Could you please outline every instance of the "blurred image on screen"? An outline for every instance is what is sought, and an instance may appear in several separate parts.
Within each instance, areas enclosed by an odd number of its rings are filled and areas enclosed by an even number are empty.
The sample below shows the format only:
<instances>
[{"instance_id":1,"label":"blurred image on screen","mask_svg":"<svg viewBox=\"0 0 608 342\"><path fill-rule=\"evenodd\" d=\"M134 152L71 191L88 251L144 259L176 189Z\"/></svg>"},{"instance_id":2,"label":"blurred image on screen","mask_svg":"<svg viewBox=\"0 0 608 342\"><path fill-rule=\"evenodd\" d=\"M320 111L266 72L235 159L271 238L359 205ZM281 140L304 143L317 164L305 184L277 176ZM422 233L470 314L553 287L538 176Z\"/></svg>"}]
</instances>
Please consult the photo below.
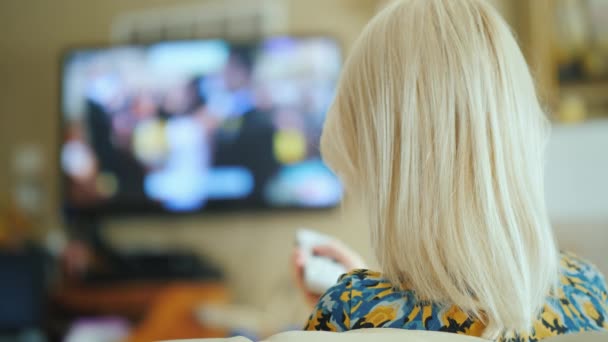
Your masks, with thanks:
<instances>
[{"instance_id":1,"label":"blurred image on screen","mask_svg":"<svg viewBox=\"0 0 608 342\"><path fill-rule=\"evenodd\" d=\"M337 179L321 161L318 145L324 118L333 96L341 64L340 52L334 41L326 38L301 38L279 37L248 45L236 45L220 40L165 42L146 46L119 47L73 51L66 56L63 67L63 141L61 149L61 165L65 180L64 193L66 204L75 209L132 211L153 210L188 212L217 208L251 208L290 207L321 208L335 206L341 199L342 189Z\"/></svg>"}]
</instances>

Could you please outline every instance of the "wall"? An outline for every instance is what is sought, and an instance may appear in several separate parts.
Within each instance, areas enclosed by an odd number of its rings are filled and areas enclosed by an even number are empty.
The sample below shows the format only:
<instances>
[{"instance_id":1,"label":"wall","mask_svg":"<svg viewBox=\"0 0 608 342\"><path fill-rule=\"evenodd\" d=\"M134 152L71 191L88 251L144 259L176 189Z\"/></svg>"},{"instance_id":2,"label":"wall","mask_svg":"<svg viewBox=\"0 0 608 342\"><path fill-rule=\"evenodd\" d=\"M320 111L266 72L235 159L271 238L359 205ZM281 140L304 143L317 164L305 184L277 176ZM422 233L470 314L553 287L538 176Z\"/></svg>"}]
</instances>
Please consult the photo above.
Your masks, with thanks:
<instances>
[{"instance_id":1,"label":"wall","mask_svg":"<svg viewBox=\"0 0 608 342\"><path fill-rule=\"evenodd\" d=\"M608 242L608 152L608 120L597 120L575 125L555 125L548 148L548 155L546 185L546 196L550 215L554 223L554 228L560 240L562 248L574 251L596 263L604 273L608 275L608 252L605 247Z\"/></svg>"}]
</instances>

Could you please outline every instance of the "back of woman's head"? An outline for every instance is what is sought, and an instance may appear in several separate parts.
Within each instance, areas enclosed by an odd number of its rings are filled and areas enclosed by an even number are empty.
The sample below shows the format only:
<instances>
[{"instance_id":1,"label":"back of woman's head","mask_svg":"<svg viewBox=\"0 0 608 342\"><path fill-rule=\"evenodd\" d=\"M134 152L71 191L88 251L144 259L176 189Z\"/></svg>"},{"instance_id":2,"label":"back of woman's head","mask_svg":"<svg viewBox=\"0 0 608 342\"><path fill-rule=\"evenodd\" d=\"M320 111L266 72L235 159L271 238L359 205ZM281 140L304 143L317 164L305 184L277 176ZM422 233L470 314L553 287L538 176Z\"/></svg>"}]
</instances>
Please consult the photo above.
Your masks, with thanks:
<instances>
[{"instance_id":1,"label":"back of woman's head","mask_svg":"<svg viewBox=\"0 0 608 342\"><path fill-rule=\"evenodd\" d=\"M548 133L548 123L538 101L528 67L508 26L492 7L481 0L400 0L390 5L371 21L356 44L346 64L334 105L327 119L321 142L324 159L343 180L349 190L362 196L369 211L373 245L381 270L396 285L414 289L419 298L455 305L490 325L492 331L523 330L529 328L556 280L558 273L558 254L546 212L543 183L544 148Z\"/></svg>"}]
</instances>

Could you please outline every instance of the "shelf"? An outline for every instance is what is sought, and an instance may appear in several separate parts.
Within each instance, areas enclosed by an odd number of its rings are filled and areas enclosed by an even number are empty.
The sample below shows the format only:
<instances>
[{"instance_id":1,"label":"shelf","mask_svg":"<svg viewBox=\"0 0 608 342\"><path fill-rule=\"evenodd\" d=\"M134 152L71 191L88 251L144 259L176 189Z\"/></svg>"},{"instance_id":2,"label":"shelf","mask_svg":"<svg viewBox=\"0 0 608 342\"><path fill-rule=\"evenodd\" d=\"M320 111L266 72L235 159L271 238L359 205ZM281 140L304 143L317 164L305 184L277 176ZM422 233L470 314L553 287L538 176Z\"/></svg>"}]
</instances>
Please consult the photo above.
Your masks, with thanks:
<instances>
[{"instance_id":1,"label":"shelf","mask_svg":"<svg viewBox=\"0 0 608 342\"><path fill-rule=\"evenodd\" d=\"M586 98L590 98L608 100L608 81L603 81L601 82L590 82L586 83L582 82L578 83L568 83L559 85L559 89L561 94L574 94L582 96Z\"/></svg>"}]
</instances>

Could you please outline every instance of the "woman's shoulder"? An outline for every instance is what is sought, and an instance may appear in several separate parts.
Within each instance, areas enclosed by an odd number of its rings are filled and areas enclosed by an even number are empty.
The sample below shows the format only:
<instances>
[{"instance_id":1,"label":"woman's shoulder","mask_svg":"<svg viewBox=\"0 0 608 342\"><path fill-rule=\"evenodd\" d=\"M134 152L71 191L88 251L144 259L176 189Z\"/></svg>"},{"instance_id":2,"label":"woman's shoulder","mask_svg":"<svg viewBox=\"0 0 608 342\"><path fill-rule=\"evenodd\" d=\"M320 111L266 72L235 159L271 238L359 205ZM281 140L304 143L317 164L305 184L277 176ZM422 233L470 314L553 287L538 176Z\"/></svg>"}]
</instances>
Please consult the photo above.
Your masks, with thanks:
<instances>
[{"instance_id":1,"label":"woman's shoulder","mask_svg":"<svg viewBox=\"0 0 608 342\"><path fill-rule=\"evenodd\" d=\"M582 271L587 272L591 272L595 274L601 274L598 268L593 263L586 259L572 252L567 251L563 251L560 253L561 261L561 265L562 271L577 272Z\"/></svg>"},{"instance_id":2,"label":"woman's shoulder","mask_svg":"<svg viewBox=\"0 0 608 342\"><path fill-rule=\"evenodd\" d=\"M608 329L608 293L604 275L600 272L598 268L590 262L572 253L562 251L561 255L559 285L557 296L550 296L542 314L542 320L538 322L537 330L559 331L600 330Z\"/></svg>"},{"instance_id":3,"label":"woman's shoulder","mask_svg":"<svg viewBox=\"0 0 608 342\"><path fill-rule=\"evenodd\" d=\"M474 336L481 336L484 327L482 323L471 320L463 311L453 306L443 306L437 303L418 300L415 291L394 286L382 273L370 270L353 270L340 278L337 284L333 287L321 298L311 316L306 327L307 330L320 330L341 331L357 329L385 327L414 330L426 330L462 333Z\"/></svg>"},{"instance_id":4,"label":"woman's shoulder","mask_svg":"<svg viewBox=\"0 0 608 342\"><path fill-rule=\"evenodd\" d=\"M334 286L329 289L324 295L325 298L330 299L334 303L338 303L344 306L352 306L359 309L358 303L362 301L369 303L373 300L377 300L401 291L400 297L402 297L402 291L395 289L392 285L389 280L382 276L380 272L364 269L356 269L342 275Z\"/></svg>"},{"instance_id":5,"label":"woman's shoulder","mask_svg":"<svg viewBox=\"0 0 608 342\"><path fill-rule=\"evenodd\" d=\"M591 262L571 252L561 252L560 269L560 279L561 285L566 287L571 286L580 288L585 287L599 294L606 295L606 285L605 278L601 271Z\"/></svg>"},{"instance_id":6,"label":"woman's shoulder","mask_svg":"<svg viewBox=\"0 0 608 342\"><path fill-rule=\"evenodd\" d=\"M319 330L342 331L354 329L376 327L390 327L412 329L441 330L464 333L471 335L480 336L484 328L482 323L469 319L465 313L456 308L418 300L413 290L397 288L380 272L360 268L343 275L334 287L328 290L320 300L307 325L307 330ZM533 331L530 335L538 338L551 336L579 330L599 330L608 329L608 294L604 277L597 267L588 261L572 253L561 253L560 285L557 296L550 296L539 319L535 322Z\"/></svg>"},{"instance_id":7,"label":"woman's shoulder","mask_svg":"<svg viewBox=\"0 0 608 342\"><path fill-rule=\"evenodd\" d=\"M309 319L305 330L344 331L354 329L388 326L399 321L399 318L407 318L408 308L415 303L412 292L396 289L380 272L364 269L356 269L341 276L336 284L321 297Z\"/></svg>"},{"instance_id":8,"label":"woman's shoulder","mask_svg":"<svg viewBox=\"0 0 608 342\"><path fill-rule=\"evenodd\" d=\"M341 283L350 290L354 297L358 297L362 296L367 297L371 293L381 292L388 294L395 292L400 292L400 295L407 291L395 288L391 282L379 272L367 269L355 269L341 276L339 280L339 284Z\"/></svg>"},{"instance_id":9,"label":"woman's shoulder","mask_svg":"<svg viewBox=\"0 0 608 342\"><path fill-rule=\"evenodd\" d=\"M367 269L356 269L342 275L339 279L339 281L348 280L353 280L360 281L365 280L388 281L383 277L381 272L371 270Z\"/></svg>"},{"instance_id":10,"label":"woman's shoulder","mask_svg":"<svg viewBox=\"0 0 608 342\"><path fill-rule=\"evenodd\" d=\"M343 296L349 300L350 311L353 317L364 316L379 308L384 309L388 307L399 307L400 314L405 314L413 310L415 306L421 307L429 303L419 301L414 291L400 286L398 287L393 284L380 272L364 269L359 270L354 270L342 276L340 281L349 292L348 296ZM358 325L352 324L356 327Z\"/></svg>"}]
</instances>

